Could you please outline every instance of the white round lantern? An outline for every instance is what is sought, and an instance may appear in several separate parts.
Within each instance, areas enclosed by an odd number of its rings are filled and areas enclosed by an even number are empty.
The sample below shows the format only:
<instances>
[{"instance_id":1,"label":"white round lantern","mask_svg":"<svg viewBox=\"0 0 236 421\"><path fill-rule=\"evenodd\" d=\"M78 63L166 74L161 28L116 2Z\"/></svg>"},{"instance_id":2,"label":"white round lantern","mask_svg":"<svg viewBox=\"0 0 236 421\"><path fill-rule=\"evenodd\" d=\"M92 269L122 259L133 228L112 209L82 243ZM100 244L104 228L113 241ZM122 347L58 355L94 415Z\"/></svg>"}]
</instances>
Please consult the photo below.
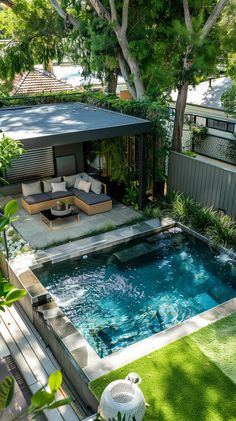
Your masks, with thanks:
<instances>
[{"instance_id":1,"label":"white round lantern","mask_svg":"<svg viewBox=\"0 0 236 421\"><path fill-rule=\"evenodd\" d=\"M103 392L100 403L100 410L101 414L106 420L113 419L117 420L118 413L120 412L123 418L125 416L125 421L132 421L134 416L136 421L142 421L145 413L145 400L141 390L140 390L138 386L134 384L127 380L118 380L111 383L107 386Z\"/></svg>"}]
</instances>

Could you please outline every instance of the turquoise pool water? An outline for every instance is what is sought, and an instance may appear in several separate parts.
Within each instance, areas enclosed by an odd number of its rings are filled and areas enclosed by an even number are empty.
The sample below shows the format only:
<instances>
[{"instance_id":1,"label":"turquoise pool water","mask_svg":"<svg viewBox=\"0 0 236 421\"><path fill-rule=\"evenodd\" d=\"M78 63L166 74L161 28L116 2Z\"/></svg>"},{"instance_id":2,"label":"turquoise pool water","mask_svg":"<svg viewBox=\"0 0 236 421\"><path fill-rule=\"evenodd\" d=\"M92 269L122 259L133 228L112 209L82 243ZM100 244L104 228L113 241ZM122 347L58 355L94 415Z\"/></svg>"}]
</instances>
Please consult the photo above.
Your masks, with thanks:
<instances>
[{"instance_id":1,"label":"turquoise pool water","mask_svg":"<svg viewBox=\"0 0 236 421\"><path fill-rule=\"evenodd\" d=\"M118 248L102 251L72 260L52 265L47 265L42 269L34 271L43 284L53 296L73 323L80 331L99 355L104 357L125 347L179 323L195 315L211 308L236 296L236 264L226 256L212 251L207 245L183 233L168 232L159 235L124 244Z\"/></svg>"}]
</instances>

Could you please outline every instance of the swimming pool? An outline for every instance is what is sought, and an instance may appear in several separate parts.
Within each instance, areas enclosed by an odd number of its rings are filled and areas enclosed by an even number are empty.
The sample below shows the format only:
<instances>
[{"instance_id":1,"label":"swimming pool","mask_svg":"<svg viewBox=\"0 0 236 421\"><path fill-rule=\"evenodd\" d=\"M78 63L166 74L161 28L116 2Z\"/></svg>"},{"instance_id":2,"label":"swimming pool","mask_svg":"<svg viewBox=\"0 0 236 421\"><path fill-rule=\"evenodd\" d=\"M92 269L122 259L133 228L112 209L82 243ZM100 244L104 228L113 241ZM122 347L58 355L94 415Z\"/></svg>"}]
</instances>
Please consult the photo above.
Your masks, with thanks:
<instances>
[{"instance_id":1,"label":"swimming pool","mask_svg":"<svg viewBox=\"0 0 236 421\"><path fill-rule=\"evenodd\" d=\"M177 233L170 229L170 231L137 240L112 249L108 249L67 261L55 264L47 264L42 268L33 271L51 294L72 322L80 331L101 358L128 346L140 340L162 331L200 313L226 301L236 296L236 264L226 256L212 250L205 244L199 240L182 232Z\"/></svg>"}]
</instances>

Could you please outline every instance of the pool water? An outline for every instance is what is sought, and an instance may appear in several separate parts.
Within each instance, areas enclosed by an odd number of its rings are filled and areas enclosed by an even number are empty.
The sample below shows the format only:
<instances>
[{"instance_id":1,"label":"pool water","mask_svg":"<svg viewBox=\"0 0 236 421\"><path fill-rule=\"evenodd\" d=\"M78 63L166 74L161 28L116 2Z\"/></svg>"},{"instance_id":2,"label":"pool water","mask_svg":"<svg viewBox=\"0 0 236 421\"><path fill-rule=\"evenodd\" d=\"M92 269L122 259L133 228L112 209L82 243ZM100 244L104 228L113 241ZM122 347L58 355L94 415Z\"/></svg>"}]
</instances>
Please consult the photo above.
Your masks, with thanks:
<instances>
[{"instance_id":1,"label":"pool water","mask_svg":"<svg viewBox=\"0 0 236 421\"><path fill-rule=\"evenodd\" d=\"M104 357L138 341L164 330L236 296L236 264L225 255L212 251L207 245L192 237L175 230L132 242L126 243L117 248L101 251L72 260L52 265L47 265L43 268L34 271L43 284L54 297L72 322L80 331L100 357Z\"/></svg>"}]
</instances>

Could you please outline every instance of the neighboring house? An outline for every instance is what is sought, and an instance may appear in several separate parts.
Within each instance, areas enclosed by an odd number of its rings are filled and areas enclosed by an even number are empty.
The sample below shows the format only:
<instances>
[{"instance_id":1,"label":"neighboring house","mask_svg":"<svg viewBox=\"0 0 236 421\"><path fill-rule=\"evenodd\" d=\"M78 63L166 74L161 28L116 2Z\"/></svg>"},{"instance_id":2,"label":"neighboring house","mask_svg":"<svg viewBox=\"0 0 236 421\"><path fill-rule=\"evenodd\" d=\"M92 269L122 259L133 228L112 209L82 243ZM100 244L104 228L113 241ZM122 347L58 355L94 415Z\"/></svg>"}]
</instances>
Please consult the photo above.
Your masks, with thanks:
<instances>
[{"instance_id":1,"label":"neighboring house","mask_svg":"<svg viewBox=\"0 0 236 421\"><path fill-rule=\"evenodd\" d=\"M190 87L188 93L186 111L185 109L186 121L190 121L196 125L207 128L207 134L205 138L194 146L194 150L200 154L231 163L236 164L236 118L226 115L222 107L221 100L222 95L232 84L231 78L221 77L216 79L210 79L207 81L201 83L195 87ZM185 124L184 130L183 141L184 149L192 149L191 134L188 124ZM172 94L172 100L176 102L177 94L175 90Z\"/></svg>"},{"instance_id":2,"label":"neighboring house","mask_svg":"<svg viewBox=\"0 0 236 421\"><path fill-rule=\"evenodd\" d=\"M48 72L43 70L36 69L34 70L25 72L16 76L13 83L13 88L11 92L11 96L15 96L32 95L46 93L52 93L76 90L73 86L63 81L58 79L52 74Z\"/></svg>"}]
</instances>

